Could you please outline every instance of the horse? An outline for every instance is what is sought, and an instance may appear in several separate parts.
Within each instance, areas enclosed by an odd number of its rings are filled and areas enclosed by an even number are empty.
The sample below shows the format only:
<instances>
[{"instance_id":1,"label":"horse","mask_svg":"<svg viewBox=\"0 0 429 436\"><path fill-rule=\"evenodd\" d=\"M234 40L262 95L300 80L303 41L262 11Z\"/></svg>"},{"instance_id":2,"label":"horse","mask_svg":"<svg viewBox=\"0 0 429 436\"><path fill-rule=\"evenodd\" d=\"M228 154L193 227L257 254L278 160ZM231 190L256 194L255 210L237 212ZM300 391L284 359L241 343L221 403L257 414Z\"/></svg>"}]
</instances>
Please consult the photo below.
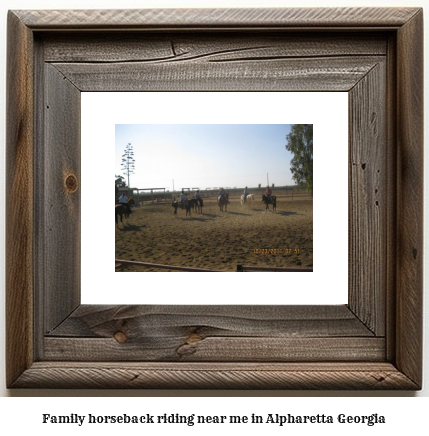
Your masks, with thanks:
<instances>
[{"instance_id":1,"label":"horse","mask_svg":"<svg viewBox=\"0 0 429 436\"><path fill-rule=\"evenodd\" d=\"M197 200L197 206L196 204L197 210L198 212L202 214L203 200L201 197L199 197L195 200Z\"/></svg>"},{"instance_id":2,"label":"horse","mask_svg":"<svg viewBox=\"0 0 429 436\"><path fill-rule=\"evenodd\" d=\"M174 196L173 200L172 205L174 209L174 215L177 215L177 210L178 208L185 209L186 211L186 216L188 216L188 212L190 217L191 215L191 206L193 203L193 201L191 200L186 200L184 208L182 201L177 201Z\"/></svg>"},{"instance_id":3,"label":"horse","mask_svg":"<svg viewBox=\"0 0 429 436\"><path fill-rule=\"evenodd\" d=\"M119 227L118 222L118 215L120 218L121 224L122 222L125 227L125 225L123 222L123 217L124 215L128 222L128 220L129 216L132 212L130 208L127 204L117 204L119 205L115 205L115 221L118 227Z\"/></svg>"},{"instance_id":4,"label":"horse","mask_svg":"<svg viewBox=\"0 0 429 436\"><path fill-rule=\"evenodd\" d=\"M132 213L131 209L131 205L134 205L135 207L135 203L133 199L131 198L125 203L120 203L118 204L124 206L127 210L128 211L128 215ZM129 201L132 200L131 202Z\"/></svg>"},{"instance_id":5,"label":"horse","mask_svg":"<svg viewBox=\"0 0 429 436\"><path fill-rule=\"evenodd\" d=\"M194 198L187 201L189 210L189 214L191 214L191 210L197 211L198 201L198 200Z\"/></svg>"},{"instance_id":6,"label":"horse","mask_svg":"<svg viewBox=\"0 0 429 436\"><path fill-rule=\"evenodd\" d=\"M244 201L244 193L241 197L241 204L243 208L247 206L245 205L248 204L249 209L250 207L251 200L252 201L254 201L254 194L248 194L246 197L246 201Z\"/></svg>"},{"instance_id":7,"label":"horse","mask_svg":"<svg viewBox=\"0 0 429 436\"><path fill-rule=\"evenodd\" d=\"M131 207L131 206L135 207L136 205L135 201L133 197L131 197L131 198L127 200L127 204Z\"/></svg>"},{"instance_id":8,"label":"horse","mask_svg":"<svg viewBox=\"0 0 429 436\"><path fill-rule=\"evenodd\" d=\"M262 202L266 205L265 212L269 209L269 205L272 204L273 208L273 212L277 211L276 210L276 196L271 196L272 200L272 203L270 200L268 196L264 194L262 197Z\"/></svg>"},{"instance_id":9,"label":"horse","mask_svg":"<svg viewBox=\"0 0 429 436\"><path fill-rule=\"evenodd\" d=\"M229 194L222 194L218 199L218 204L220 208L220 211L223 212L224 208L226 213L227 209L227 205L229 202Z\"/></svg>"}]
</instances>

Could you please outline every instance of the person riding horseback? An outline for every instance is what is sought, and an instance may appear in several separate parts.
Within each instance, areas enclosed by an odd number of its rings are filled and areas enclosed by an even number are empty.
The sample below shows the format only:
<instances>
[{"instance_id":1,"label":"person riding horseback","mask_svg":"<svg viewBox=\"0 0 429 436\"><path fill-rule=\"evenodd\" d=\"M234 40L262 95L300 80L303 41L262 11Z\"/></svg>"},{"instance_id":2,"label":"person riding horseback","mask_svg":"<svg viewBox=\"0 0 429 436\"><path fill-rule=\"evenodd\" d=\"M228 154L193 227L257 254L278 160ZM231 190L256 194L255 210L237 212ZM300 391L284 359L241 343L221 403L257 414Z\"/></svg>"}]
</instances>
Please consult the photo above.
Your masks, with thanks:
<instances>
[{"instance_id":1,"label":"person riding horseback","mask_svg":"<svg viewBox=\"0 0 429 436\"><path fill-rule=\"evenodd\" d=\"M250 194L250 190L249 192L247 185L244 190L243 198L243 202L245 203L247 198L248 197L246 196Z\"/></svg>"},{"instance_id":2,"label":"person riding horseback","mask_svg":"<svg viewBox=\"0 0 429 436\"><path fill-rule=\"evenodd\" d=\"M180 199L182 203L183 207L183 209L186 209L186 206L187 198L185 194L183 188L182 191L180 195Z\"/></svg>"},{"instance_id":3,"label":"person riding horseback","mask_svg":"<svg viewBox=\"0 0 429 436\"><path fill-rule=\"evenodd\" d=\"M226 192L222 186L219 192L218 203L219 203L221 199L225 196L226 196Z\"/></svg>"},{"instance_id":4,"label":"person riding horseback","mask_svg":"<svg viewBox=\"0 0 429 436\"><path fill-rule=\"evenodd\" d=\"M120 197L119 199L119 203L122 204L127 203L128 199L128 198L124 192Z\"/></svg>"},{"instance_id":5,"label":"person riding horseback","mask_svg":"<svg viewBox=\"0 0 429 436\"><path fill-rule=\"evenodd\" d=\"M266 189L265 194L268 198L271 204L272 202L273 204L272 196L272 192L270 188L269 189L269 185L267 185Z\"/></svg>"},{"instance_id":6,"label":"person riding horseback","mask_svg":"<svg viewBox=\"0 0 429 436\"><path fill-rule=\"evenodd\" d=\"M194 195L194 199L195 198L197 203L196 204L196 209L198 209L199 213L202 213L203 201L202 196L199 190L198 188Z\"/></svg>"},{"instance_id":7,"label":"person riding horseback","mask_svg":"<svg viewBox=\"0 0 429 436\"><path fill-rule=\"evenodd\" d=\"M128 198L124 192L120 197L119 200L119 204L124 206L127 210L130 215L131 212L131 207L129 203L128 205Z\"/></svg>"}]
</instances>

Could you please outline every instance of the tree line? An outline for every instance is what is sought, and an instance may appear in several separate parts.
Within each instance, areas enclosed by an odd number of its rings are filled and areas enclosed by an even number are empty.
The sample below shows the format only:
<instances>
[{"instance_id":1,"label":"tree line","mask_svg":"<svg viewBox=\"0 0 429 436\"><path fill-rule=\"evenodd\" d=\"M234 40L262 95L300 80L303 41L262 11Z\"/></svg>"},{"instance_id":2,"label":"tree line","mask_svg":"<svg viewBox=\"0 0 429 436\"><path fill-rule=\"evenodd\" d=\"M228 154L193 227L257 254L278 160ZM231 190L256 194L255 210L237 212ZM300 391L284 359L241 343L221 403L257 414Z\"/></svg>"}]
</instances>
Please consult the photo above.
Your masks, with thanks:
<instances>
[{"instance_id":1,"label":"tree line","mask_svg":"<svg viewBox=\"0 0 429 436\"><path fill-rule=\"evenodd\" d=\"M290 168L293 180L300 186L304 186L309 191L313 191L313 124L294 124L291 128L291 132L286 136L287 144L285 145L286 149L292 153L293 157L290 163Z\"/></svg>"}]
</instances>

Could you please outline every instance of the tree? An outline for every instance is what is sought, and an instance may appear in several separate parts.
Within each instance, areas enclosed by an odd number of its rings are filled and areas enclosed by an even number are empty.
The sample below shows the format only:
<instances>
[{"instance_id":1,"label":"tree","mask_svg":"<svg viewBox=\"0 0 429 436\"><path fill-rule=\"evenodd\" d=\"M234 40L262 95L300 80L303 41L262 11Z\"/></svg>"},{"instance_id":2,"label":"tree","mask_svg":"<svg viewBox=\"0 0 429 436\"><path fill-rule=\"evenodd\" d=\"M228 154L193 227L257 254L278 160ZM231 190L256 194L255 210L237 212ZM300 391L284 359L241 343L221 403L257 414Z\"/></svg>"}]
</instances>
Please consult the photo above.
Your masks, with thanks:
<instances>
[{"instance_id":1,"label":"tree","mask_svg":"<svg viewBox=\"0 0 429 436\"><path fill-rule=\"evenodd\" d=\"M290 132L286 137L287 143L285 147L287 150L292 152L293 157L290 163L291 167L292 176L297 185L305 186L307 191L313 191L313 124L293 124Z\"/></svg>"},{"instance_id":2,"label":"tree","mask_svg":"<svg viewBox=\"0 0 429 436\"><path fill-rule=\"evenodd\" d=\"M125 182L124 177L123 177L119 175L115 175L115 200L117 200L119 196L119 187L124 187L126 186Z\"/></svg>"},{"instance_id":3,"label":"tree","mask_svg":"<svg viewBox=\"0 0 429 436\"><path fill-rule=\"evenodd\" d=\"M115 175L115 186L118 187L126 187L126 184L123 176L117 175Z\"/></svg>"},{"instance_id":4,"label":"tree","mask_svg":"<svg viewBox=\"0 0 429 436\"><path fill-rule=\"evenodd\" d=\"M129 188L130 186L130 180L129 182L130 174L134 174L135 165L134 154L132 144L128 143L122 156L122 161L121 165L123 169L123 174L127 176L128 186Z\"/></svg>"}]
</instances>

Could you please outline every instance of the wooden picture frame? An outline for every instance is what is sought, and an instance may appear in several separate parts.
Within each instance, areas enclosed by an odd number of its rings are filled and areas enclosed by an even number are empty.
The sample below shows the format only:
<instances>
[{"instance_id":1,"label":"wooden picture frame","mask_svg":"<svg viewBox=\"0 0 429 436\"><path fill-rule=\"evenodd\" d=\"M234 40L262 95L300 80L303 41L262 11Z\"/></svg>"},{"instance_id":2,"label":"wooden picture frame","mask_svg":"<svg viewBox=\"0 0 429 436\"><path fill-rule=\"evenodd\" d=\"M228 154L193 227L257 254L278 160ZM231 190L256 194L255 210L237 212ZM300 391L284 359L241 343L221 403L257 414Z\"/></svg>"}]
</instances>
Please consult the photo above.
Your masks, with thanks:
<instances>
[{"instance_id":1,"label":"wooden picture frame","mask_svg":"<svg viewBox=\"0 0 429 436\"><path fill-rule=\"evenodd\" d=\"M7 387L12 388L324 389L381 389L418 390L422 385L423 158L423 11L418 8L300 8L296 9L9 11L8 19L7 90L7 200L6 245ZM349 304L332 306L100 306L80 305L80 93L86 91L125 91L345 91L349 93Z\"/></svg>"}]
</instances>

